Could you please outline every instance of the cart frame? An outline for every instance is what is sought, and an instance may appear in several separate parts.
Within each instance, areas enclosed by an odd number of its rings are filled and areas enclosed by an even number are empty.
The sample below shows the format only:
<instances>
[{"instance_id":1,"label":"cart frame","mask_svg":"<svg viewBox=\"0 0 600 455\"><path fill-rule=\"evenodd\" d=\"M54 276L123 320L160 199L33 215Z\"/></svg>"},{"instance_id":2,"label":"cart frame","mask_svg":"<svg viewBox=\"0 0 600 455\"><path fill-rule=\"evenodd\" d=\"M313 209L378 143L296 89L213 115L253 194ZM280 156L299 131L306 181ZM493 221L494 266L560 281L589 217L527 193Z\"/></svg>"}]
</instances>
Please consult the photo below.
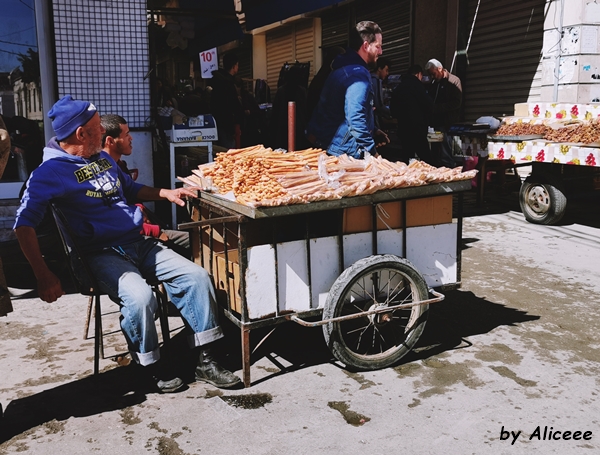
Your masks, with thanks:
<instances>
[{"instance_id":1,"label":"cart frame","mask_svg":"<svg viewBox=\"0 0 600 455\"><path fill-rule=\"evenodd\" d=\"M370 205L372 221L371 237L372 241L372 255L378 255L378 230L377 221L379 204L385 202L403 201L457 193L458 201L456 218L456 282L442 285L441 290L460 288L461 264L462 210L463 192L472 188L469 180L382 191L369 195L344 198L333 201L321 201L308 204L255 208L237 203L201 190L198 199L190 200L190 215L195 221L179 224L179 230L190 230L195 262L202 266L214 277L216 234L223 243L222 259L229 265L229 255L234 253L227 245L237 245L236 250L239 267L239 297L242 311L237 312L232 309L232 291L228 265L225 292L225 303L222 298L219 303L226 317L241 329L241 342L243 381L246 387L250 386L250 332L254 329L277 325L290 320L307 327L315 327L334 322L386 312L397 309L429 304L443 300L444 295L429 288L430 298L390 307L374 309L354 315L311 321L306 320L322 316L323 308L314 308L304 311L280 311L279 280L275 266L276 305L274 314L258 319L250 319L246 294L246 272L248 265L248 252L247 231L249 224L255 220L278 217L297 216L305 220L303 240L306 244L306 262L311 264L311 219L316 212L337 213L339 219L343 219L343 209ZM339 270L344 271L344 233L341 221L336 228ZM272 222L271 244L274 248L274 258L277 266L278 222ZM308 288L312 307L312 279L309 265L308 270ZM406 233L406 204L402 204L404 225L400 228ZM405 257L407 249L407 236L403 234L402 247Z\"/></svg>"}]
</instances>

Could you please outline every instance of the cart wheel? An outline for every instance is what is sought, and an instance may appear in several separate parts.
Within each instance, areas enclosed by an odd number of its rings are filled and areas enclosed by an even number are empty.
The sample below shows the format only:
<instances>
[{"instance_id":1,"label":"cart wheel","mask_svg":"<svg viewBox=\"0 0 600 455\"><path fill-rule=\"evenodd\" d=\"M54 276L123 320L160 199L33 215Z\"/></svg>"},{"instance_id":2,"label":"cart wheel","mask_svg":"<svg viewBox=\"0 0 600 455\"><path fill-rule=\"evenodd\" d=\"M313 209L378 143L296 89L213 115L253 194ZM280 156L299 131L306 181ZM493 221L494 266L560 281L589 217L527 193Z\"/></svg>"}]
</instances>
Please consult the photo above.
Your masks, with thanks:
<instances>
[{"instance_id":1,"label":"cart wheel","mask_svg":"<svg viewBox=\"0 0 600 455\"><path fill-rule=\"evenodd\" d=\"M563 192L558 184L532 182L528 179L521 185L519 196L520 207L527 221L534 224L551 225L557 223L565 215L567 200Z\"/></svg>"},{"instance_id":2,"label":"cart wheel","mask_svg":"<svg viewBox=\"0 0 600 455\"><path fill-rule=\"evenodd\" d=\"M334 356L348 366L363 370L380 369L394 364L414 347L424 329L428 313L428 305L424 304L404 309L399 309L337 322L329 323L323 326L325 340ZM427 299L429 294L425 280L409 261L394 255L378 255L359 260L341 274L334 283L328 295L323 314L324 319L360 313L378 308Z\"/></svg>"}]
</instances>

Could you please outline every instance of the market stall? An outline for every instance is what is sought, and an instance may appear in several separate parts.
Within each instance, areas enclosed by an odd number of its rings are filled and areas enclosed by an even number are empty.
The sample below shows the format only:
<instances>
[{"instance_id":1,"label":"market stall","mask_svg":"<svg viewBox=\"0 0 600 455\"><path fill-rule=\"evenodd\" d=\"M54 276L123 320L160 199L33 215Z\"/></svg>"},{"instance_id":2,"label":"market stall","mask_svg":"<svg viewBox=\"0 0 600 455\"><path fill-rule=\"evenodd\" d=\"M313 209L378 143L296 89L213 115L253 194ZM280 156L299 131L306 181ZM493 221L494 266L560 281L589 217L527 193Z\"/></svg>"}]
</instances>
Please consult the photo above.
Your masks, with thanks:
<instances>
[{"instance_id":1,"label":"market stall","mask_svg":"<svg viewBox=\"0 0 600 455\"><path fill-rule=\"evenodd\" d=\"M588 104L542 103L525 103L515 105L515 116L504 118L501 126L496 135L488 137L492 141L488 144L489 160L509 161L516 166L532 165L532 171L521 186L519 197L521 208L526 219L530 222L538 224L555 224L563 217L566 210L568 192L577 189L589 190L600 189L600 106Z\"/></svg>"},{"instance_id":2,"label":"market stall","mask_svg":"<svg viewBox=\"0 0 600 455\"><path fill-rule=\"evenodd\" d=\"M244 384L250 385L250 330L291 320L309 327L322 326L325 339L335 357L346 365L360 369L383 368L396 362L415 345L425 326L429 304L443 300L443 295L432 289L449 289L460 285L460 243L462 227L462 216L452 217L453 194L469 190L475 172L463 173L459 170L437 169L416 161L410 166L370 157L364 160L330 157L318 149L285 154L264 150L231 151L217 156L215 163L201 166L194 175L182 179L188 184L204 187L191 209L193 222L180 225L181 229L191 229L195 261L207 269L213 277L225 314L241 329Z\"/></svg>"}]
</instances>

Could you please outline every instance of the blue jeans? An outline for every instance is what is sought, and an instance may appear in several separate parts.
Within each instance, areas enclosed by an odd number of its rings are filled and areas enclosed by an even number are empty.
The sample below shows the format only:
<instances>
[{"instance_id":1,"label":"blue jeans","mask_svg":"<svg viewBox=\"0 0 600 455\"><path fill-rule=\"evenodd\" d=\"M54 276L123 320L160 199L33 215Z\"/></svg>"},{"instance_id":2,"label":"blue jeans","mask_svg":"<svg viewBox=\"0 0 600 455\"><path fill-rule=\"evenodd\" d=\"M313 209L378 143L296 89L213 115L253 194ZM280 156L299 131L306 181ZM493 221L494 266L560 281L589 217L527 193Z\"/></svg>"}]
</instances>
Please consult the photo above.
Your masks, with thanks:
<instances>
[{"instance_id":1,"label":"blue jeans","mask_svg":"<svg viewBox=\"0 0 600 455\"><path fill-rule=\"evenodd\" d=\"M144 366L153 363L160 359L158 339L154 316L158 305L152 289L148 283L162 282L171 301L180 312L185 322L193 332L188 341L192 347L203 346L224 336L216 320L216 301L214 289L209 275L203 268L181 256L154 239L143 239L136 242L121 246L122 252L111 249L107 249L87 255L89 263L101 289L121 306L121 327L125 335L134 359Z\"/></svg>"}]
</instances>

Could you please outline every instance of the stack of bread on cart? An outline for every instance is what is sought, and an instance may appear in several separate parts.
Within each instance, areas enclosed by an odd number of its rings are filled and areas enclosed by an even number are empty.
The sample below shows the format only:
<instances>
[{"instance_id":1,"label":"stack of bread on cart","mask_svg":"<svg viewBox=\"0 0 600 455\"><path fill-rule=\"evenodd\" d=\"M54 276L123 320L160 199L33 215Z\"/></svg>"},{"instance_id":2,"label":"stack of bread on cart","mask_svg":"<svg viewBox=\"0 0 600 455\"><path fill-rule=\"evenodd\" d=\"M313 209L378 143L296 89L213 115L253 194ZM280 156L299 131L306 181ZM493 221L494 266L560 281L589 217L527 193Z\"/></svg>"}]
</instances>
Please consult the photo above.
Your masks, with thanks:
<instances>
[{"instance_id":1,"label":"stack of bread on cart","mask_svg":"<svg viewBox=\"0 0 600 455\"><path fill-rule=\"evenodd\" d=\"M355 159L347 155L331 156L319 148L293 152L275 150L259 145L242 149L234 149L218 154L214 162L201 165L190 176L177 178L187 184L223 195L232 194L237 202L254 207L297 204L371 194L381 190L420 186L429 184L472 179L477 174L476 170L462 172L461 168L437 168L420 161L413 161L408 165L402 162L392 162L380 157L368 156L364 159Z\"/></svg>"}]
</instances>

